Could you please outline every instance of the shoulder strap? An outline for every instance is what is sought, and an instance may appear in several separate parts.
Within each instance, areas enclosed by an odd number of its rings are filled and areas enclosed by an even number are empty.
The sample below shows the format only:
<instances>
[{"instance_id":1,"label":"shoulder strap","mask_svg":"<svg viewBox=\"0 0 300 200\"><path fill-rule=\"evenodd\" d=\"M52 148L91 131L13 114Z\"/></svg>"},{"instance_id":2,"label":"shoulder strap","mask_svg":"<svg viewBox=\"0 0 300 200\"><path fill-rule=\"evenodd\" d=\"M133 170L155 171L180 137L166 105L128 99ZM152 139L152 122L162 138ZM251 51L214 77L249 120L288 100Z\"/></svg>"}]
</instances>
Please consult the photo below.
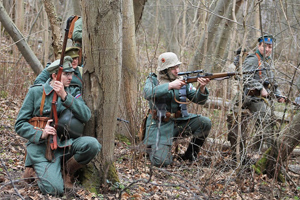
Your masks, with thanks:
<instances>
[{"instance_id":1,"label":"shoulder strap","mask_svg":"<svg viewBox=\"0 0 300 200\"><path fill-rule=\"evenodd\" d=\"M40 107L40 115L42 118L43 111L45 100L46 93L45 92L44 87L43 89L43 93Z\"/></svg>"},{"instance_id":2,"label":"shoulder strap","mask_svg":"<svg viewBox=\"0 0 300 200\"><path fill-rule=\"evenodd\" d=\"M79 66L78 67L78 68L80 72L80 73L82 77L83 72L83 68Z\"/></svg>"},{"instance_id":3,"label":"shoulder strap","mask_svg":"<svg viewBox=\"0 0 300 200\"><path fill-rule=\"evenodd\" d=\"M258 64L260 70L261 68L261 66L262 62L261 64L261 59L259 55L258 54L257 52L256 55L258 59ZM259 75L261 79L262 77L262 71L259 71Z\"/></svg>"}]
</instances>

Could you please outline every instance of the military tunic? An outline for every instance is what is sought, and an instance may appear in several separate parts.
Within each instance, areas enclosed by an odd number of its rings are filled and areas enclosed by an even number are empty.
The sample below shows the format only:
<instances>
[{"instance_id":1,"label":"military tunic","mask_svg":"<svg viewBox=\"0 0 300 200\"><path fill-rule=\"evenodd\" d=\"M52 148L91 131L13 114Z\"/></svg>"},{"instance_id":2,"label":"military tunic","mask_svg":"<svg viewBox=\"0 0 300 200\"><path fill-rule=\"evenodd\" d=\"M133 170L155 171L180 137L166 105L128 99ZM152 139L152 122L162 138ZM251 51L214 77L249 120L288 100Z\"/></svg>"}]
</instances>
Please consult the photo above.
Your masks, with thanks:
<instances>
[{"instance_id":1,"label":"military tunic","mask_svg":"<svg viewBox=\"0 0 300 200\"><path fill-rule=\"evenodd\" d=\"M156 120L154 120L152 114L149 115L146 122L146 132L144 142L147 146L151 146L150 160L153 164L157 166L170 164L172 161L172 157L170 154L170 148L172 144L174 138L182 134L182 136L188 136L192 135L195 137L201 137L204 141L208 134L211 127L211 122L209 118L199 115L189 113L187 117L172 118L167 122ZM154 111L160 99L165 98L166 111L171 113L175 113L180 109L180 105L174 99L174 94L177 100L179 100L179 90L168 90L169 83L159 84L155 74L151 74L146 81L144 88L144 97L148 100L150 109ZM186 97L191 101L198 104L204 104L208 97L208 90L205 88L206 93L204 95L191 84L187 84L186 91Z\"/></svg>"},{"instance_id":2,"label":"military tunic","mask_svg":"<svg viewBox=\"0 0 300 200\"><path fill-rule=\"evenodd\" d=\"M45 158L46 148L46 140L41 138L43 131L41 128L35 127L28 122L32 117L50 117L51 105L54 92L53 88L50 85L50 79L43 85L36 85L30 88L25 98L15 123L15 132L28 140L27 147L27 154L25 162L25 166L33 166L38 177L39 177L38 184L42 192L57 195L63 193L63 181L61 171L61 157L66 161L68 157L74 156L76 161L82 164L87 164L100 151L101 146L95 138L86 136L73 139L72 138L63 140L57 137L58 149L54 151L54 158L51 163ZM58 96L57 103L58 118L64 109L70 109L77 119L84 123L90 119L91 115L90 110L82 99L80 91L78 87L66 88L67 96L64 102ZM42 112L42 116L40 116L40 107L44 91L46 93L44 107Z\"/></svg>"}]
</instances>

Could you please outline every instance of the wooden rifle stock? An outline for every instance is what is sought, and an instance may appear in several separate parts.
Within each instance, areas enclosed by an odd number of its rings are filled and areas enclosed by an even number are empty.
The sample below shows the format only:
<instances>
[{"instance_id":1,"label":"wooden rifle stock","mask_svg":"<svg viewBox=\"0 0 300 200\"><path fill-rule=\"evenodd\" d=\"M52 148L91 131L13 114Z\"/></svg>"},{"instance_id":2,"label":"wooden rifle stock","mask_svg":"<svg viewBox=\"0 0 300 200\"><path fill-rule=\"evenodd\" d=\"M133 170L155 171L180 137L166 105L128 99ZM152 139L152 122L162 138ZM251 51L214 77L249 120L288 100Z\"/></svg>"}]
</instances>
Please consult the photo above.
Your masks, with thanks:
<instances>
[{"instance_id":1,"label":"wooden rifle stock","mask_svg":"<svg viewBox=\"0 0 300 200\"><path fill-rule=\"evenodd\" d=\"M232 76L239 75L239 73L237 72L225 72L223 73L206 73L203 75L199 75L191 77L185 77L183 80L187 83L197 82L197 79L200 78L209 78L211 80L222 80L228 78Z\"/></svg>"},{"instance_id":2,"label":"wooden rifle stock","mask_svg":"<svg viewBox=\"0 0 300 200\"><path fill-rule=\"evenodd\" d=\"M56 80L59 81L61 81L61 77L63 69L63 65L65 52L68 36L69 30L70 25L75 16L72 16L68 18L66 27L65 32L63 43L62 51L59 65L59 69L58 71ZM50 135L47 139L46 155L45 156L48 161L51 161L53 158L53 150L56 150L57 148L57 136ZM56 129L57 129L57 127L58 119L56 106L58 97L56 92L54 92L51 109L51 117L53 120L52 126Z\"/></svg>"},{"instance_id":3,"label":"wooden rifle stock","mask_svg":"<svg viewBox=\"0 0 300 200\"><path fill-rule=\"evenodd\" d=\"M232 77L232 76L241 75L239 72L232 72L214 73L204 73L202 76L199 72L196 76L188 76L192 73L195 73L193 72L182 72L179 74L184 75L183 80L184 81L187 83L190 83L197 82L197 79L200 78L208 78L211 80L223 80ZM252 74L258 71L266 70L266 68L261 68L263 69L259 69L247 71L242 72L242 74ZM201 71L203 70L198 70Z\"/></svg>"}]
</instances>

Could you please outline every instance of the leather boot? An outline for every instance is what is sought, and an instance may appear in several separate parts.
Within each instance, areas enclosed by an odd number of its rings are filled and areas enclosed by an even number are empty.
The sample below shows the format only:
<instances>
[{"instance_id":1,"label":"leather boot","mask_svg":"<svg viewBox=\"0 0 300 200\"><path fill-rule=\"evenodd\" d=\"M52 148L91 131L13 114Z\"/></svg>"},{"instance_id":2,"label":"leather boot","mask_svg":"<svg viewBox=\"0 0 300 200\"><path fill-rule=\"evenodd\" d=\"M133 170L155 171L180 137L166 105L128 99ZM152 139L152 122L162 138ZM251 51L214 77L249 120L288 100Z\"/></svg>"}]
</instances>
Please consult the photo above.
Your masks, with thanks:
<instances>
[{"instance_id":1,"label":"leather boot","mask_svg":"<svg viewBox=\"0 0 300 200\"><path fill-rule=\"evenodd\" d=\"M194 161L197 159L197 156L200 150L200 148L203 144L204 143L204 139L197 138L193 138L189 145L187 150L186 151L184 155L180 155L180 156L183 160L187 160Z\"/></svg>"},{"instance_id":2,"label":"leather boot","mask_svg":"<svg viewBox=\"0 0 300 200\"><path fill-rule=\"evenodd\" d=\"M28 183L32 183L34 181L35 177L37 177L33 167L25 167L25 171L24 172L23 177L25 181L26 182Z\"/></svg>"},{"instance_id":3,"label":"leather boot","mask_svg":"<svg viewBox=\"0 0 300 200\"><path fill-rule=\"evenodd\" d=\"M69 189L73 188L74 180L74 173L78 170L84 166L83 164L78 163L75 159L73 155L66 163L64 177L64 184L65 188L69 188Z\"/></svg>"}]
</instances>

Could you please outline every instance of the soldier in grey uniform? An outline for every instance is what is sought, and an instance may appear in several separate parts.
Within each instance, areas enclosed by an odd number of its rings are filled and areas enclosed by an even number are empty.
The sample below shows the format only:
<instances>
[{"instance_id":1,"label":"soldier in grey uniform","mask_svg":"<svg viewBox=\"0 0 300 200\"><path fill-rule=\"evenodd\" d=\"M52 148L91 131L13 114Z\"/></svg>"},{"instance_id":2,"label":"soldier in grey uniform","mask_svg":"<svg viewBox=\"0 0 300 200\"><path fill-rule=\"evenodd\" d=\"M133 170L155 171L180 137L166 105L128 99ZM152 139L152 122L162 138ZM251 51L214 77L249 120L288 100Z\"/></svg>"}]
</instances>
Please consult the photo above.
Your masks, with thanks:
<instances>
[{"instance_id":1,"label":"soldier in grey uniform","mask_svg":"<svg viewBox=\"0 0 300 200\"><path fill-rule=\"evenodd\" d=\"M243 76L244 80L243 81L244 85L243 92L244 92L243 99L243 109L249 109L255 119L255 124L257 131L263 128L262 133L257 132L259 137L254 138L255 142L254 147L257 151L261 145L263 141L266 141L268 146L272 145L273 137L273 133L274 119L272 119L271 110L271 103L270 98L277 98L278 102L284 102L285 98L282 96L277 83L274 77L274 68L271 64L271 57L273 46L275 39L270 35L266 35L259 38L258 41L258 48L255 53L248 55L242 65L243 71L248 71L260 69L266 69L261 71L256 71L251 74L246 74ZM236 144L237 132L229 131L228 138L234 151ZM245 146L246 133L242 133L242 139L241 148L242 150ZM233 156L235 153L233 151Z\"/></svg>"},{"instance_id":2,"label":"soldier in grey uniform","mask_svg":"<svg viewBox=\"0 0 300 200\"><path fill-rule=\"evenodd\" d=\"M55 128L49 125L53 121L50 117L51 106L54 93L56 92L58 97L56 107L58 118L65 109L69 109L78 120L83 123L87 122L91 116L90 110L82 99L80 91L78 87L69 88L74 71L71 64L73 59L69 56L64 57L63 70L61 77L61 81L56 81L59 64L60 59L55 61L46 69L51 76L44 85L35 85L30 88L25 98L15 123L15 130L17 134L28 140L27 147L27 153L25 163L26 168L24 178L33 176L35 172L38 179L38 185L43 194L62 195L65 188L72 188L74 179L74 173L92 160L98 153L102 147L95 137L84 136L76 138L66 138L59 137ZM53 159L49 161L45 156L47 144L47 139L50 135L57 138L58 149L54 150L54 155ZM42 121L43 119L46 123L42 126L34 126L33 123ZM61 166L65 166L63 172L64 176L62 175ZM77 127L70 127L75 129ZM66 161L65 164L61 162Z\"/></svg>"},{"instance_id":3,"label":"soldier in grey uniform","mask_svg":"<svg viewBox=\"0 0 300 200\"><path fill-rule=\"evenodd\" d=\"M150 113L146 122L144 142L148 148L150 146L150 161L155 166L165 166L172 163L171 147L174 138L180 136L193 136L191 141L185 154L180 156L185 160L189 160L194 161L211 129L211 123L210 119L199 114L191 114L187 112L185 104L182 104L174 99L175 98L180 101L186 98L195 103L200 104L204 104L208 97L209 93L206 87L210 80L206 78L198 78L199 86L197 90L192 84L187 84L178 78L179 67L181 63L173 52L167 52L160 55L158 59L158 76L152 72L147 79L144 88L144 97L149 101Z\"/></svg>"}]
</instances>

